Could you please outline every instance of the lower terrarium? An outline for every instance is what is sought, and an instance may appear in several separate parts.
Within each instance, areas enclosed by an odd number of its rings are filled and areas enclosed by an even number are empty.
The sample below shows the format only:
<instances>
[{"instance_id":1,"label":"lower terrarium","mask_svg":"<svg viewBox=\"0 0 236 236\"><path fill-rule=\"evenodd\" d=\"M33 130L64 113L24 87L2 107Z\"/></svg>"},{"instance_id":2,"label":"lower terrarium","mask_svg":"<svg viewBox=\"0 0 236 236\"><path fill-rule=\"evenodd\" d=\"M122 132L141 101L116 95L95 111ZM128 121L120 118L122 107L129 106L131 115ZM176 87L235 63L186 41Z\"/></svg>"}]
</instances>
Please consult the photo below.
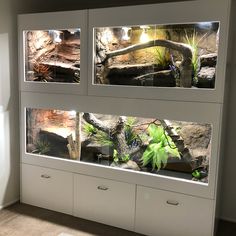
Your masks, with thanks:
<instances>
[{"instance_id":1,"label":"lower terrarium","mask_svg":"<svg viewBox=\"0 0 236 236\"><path fill-rule=\"evenodd\" d=\"M212 128L210 124L203 124L191 122L175 121L165 119L132 117L101 114L85 113L73 111L50 110L26 108L26 152L39 155L43 155L92 163L113 167L170 176L204 182L208 183L208 174L211 151L211 140Z\"/></svg>"}]
</instances>

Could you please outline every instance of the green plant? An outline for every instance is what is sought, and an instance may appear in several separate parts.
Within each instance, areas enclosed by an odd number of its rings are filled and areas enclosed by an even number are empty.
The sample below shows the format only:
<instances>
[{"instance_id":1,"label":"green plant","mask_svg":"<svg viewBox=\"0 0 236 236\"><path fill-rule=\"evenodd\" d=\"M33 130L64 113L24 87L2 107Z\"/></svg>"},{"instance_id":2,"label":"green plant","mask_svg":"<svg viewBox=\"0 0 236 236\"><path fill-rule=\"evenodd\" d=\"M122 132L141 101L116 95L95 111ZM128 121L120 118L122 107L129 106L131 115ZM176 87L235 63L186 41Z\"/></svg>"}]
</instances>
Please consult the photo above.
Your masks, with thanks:
<instances>
[{"instance_id":1,"label":"green plant","mask_svg":"<svg viewBox=\"0 0 236 236\"><path fill-rule=\"evenodd\" d=\"M113 146L113 142L110 138L108 134L100 130L97 130L96 134L93 135L92 138L93 141L101 145L108 146Z\"/></svg>"},{"instance_id":2,"label":"green plant","mask_svg":"<svg viewBox=\"0 0 236 236\"><path fill-rule=\"evenodd\" d=\"M171 59L170 54L168 50L169 49L167 49L163 47L156 47L154 48L154 52L155 60L156 64L160 65L162 68L163 69L169 66Z\"/></svg>"},{"instance_id":3,"label":"green plant","mask_svg":"<svg viewBox=\"0 0 236 236\"><path fill-rule=\"evenodd\" d=\"M192 175L194 178L199 180L203 178L207 177L208 173L207 170L200 167L199 169L195 169L192 173Z\"/></svg>"},{"instance_id":4,"label":"green plant","mask_svg":"<svg viewBox=\"0 0 236 236\"><path fill-rule=\"evenodd\" d=\"M113 161L116 163L121 162L125 162L125 163L129 161L130 159L130 155L129 154L125 154L119 158L118 153L116 149L114 149L113 154Z\"/></svg>"},{"instance_id":5,"label":"green plant","mask_svg":"<svg viewBox=\"0 0 236 236\"><path fill-rule=\"evenodd\" d=\"M113 143L108 134L100 130L99 130L91 124L87 123L83 126L84 131L91 139L93 141L101 145L109 146L113 146Z\"/></svg>"},{"instance_id":6,"label":"green plant","mask_svg":"<svg viewBox=\"0 0 236 236\"><path fill-rule=\"evenodd\" d=\"M46 141L37 141L35 145L35 147L36 149L32 151L32 153L45 154L50 151L50 144Z\"/></svg>"},{"instance_id":7,"label":"green plant","mask_svg":"<svg viewBox=\"0 0 236 236\"><path fill-rule=\"evenodd\" d=\"M118 153L116 149L114 149L113 154L113 159L115 163L116 161L116 164L119 160Z\"/></svg>"},{"instance_id":8,"label":"green plant","mask_svg":"<svg viewBox=\"0 0 236 236\"><path fill-rule=\"evenodd\" d=\"M207 35L207 33L203 35L200 39L198 39L198 35L195 29L194 28L192 35L189 36L185 29L185 40L188 45L192 48L192 57L193 75L193 79L196 84L197 82L197 75L199 68L199 49L198 51L199 44Z\"/></svg>"},{"instance_id":9,"label":"green plant","mask_svg":"<svg viewBox=\"0 0 236 236\"><path fill-rule=\"evenodd\" d=\"M150 141L149 144L144 152L142 157L141 160L144 167L150 163L151 163L153 171L155 169L160 170L162 166L164 168L166 165L169 157L171 156L175 158L179 158L180 160L180 154L176 146L172 140L171 137L166 134L163 128L154 124L151 124L148 128L148 132L150 137Z\"/></svg>"},{"instance_id":10,"label":"green plant","mask_svg":"<svg viewBox=\"0 0 236 236\"><path fill-rule=\"evenodd\" d=\"M85 125L84 123L83 129L87 136L91 136L97 133L97 129L92 125L88 123L86 123Z\"/></svg>"},{"instance_id":11,"label":"green plant","mask_svg":"<svg viewBox=\"0 0 236 236\"><path fill-rule=\"evenodd\" d=\"M126 163L127 162L130 160L130 155L128 154L126 154L121 157L121 161Z\"/></svg>"},{"instance_id":12,"label":"green plant","mask_svg":"<svg viewBox=\"0 0 236 236\"><path fill-rule=\"evenodd\" d=\"M197 179L200 179L201 177L201 175L199 171L197 170L195 170L192 172L192 176Z\"/></svg>"},{"instance_id":13,"label":"green plant","mask_svg":"<svg viewBox=\"0 0 236 236\"><path fill-rule=\"evenodd\" d=\"M125 133L125 137L127 145L132 146L136 144L138 139L139 139L138 136L133 128L134 124L136 120L134 117L128 117L126 122L125 125L124 129Z\"/></svg>"}]
</instances>

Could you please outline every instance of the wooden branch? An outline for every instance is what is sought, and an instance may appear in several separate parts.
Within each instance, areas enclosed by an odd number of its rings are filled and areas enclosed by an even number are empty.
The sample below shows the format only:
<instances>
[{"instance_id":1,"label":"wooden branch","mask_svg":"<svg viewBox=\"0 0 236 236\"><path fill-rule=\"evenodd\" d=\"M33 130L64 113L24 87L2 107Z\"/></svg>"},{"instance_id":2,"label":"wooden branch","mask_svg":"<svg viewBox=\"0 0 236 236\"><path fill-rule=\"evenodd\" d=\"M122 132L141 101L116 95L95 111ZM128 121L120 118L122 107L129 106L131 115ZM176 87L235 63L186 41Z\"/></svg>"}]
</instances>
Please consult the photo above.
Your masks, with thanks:
<instances>
[{"instance_id":1,"label":"wooden branch","mask_svg":"<svg viewBox=\"0 0 236 236\"><path fill-rule=\"evenodd\" d=\"M80 112L76 112L76 123L75 138L75 145L76 151L78 155L78 158L80 158L81 152L81 114Z\"/></svg>"},{"instance_id":2,"label":"wooden branch","mask_svg":"<svg viewBox=\"0 0 236 236\"><path fill-rule=\"evenodd\" d=\"M89 113L85 113L84 112L83 117L87 123L91 124L98 129L108 134L111 138L111 139L114 143L114 149L116 149L118 154L118 156L119 158L127 154L132 155L133 155L139 151L141 147L137 147L130 150L126 142L125 133L125 127L126 117L124 116L120 116L114 127L110 127L110 128L103 124L103 122L95 117L93 114Z\"/></svg>"},{"instance_id":3,"label":"wooden branch","mask_svg":"<svg viewBox=\"0 0 236 236\"><path fill-rule=\"evenodd\" d=\"M164 131L165 129L170 137L171 135L172 139L173 137L180 138L179 134L178 134L172 126L171 122L169 120L163 119L165 120L160 120L162 127L163 125Z\"/></svg>"},{"instance_id":4,"label":"wooden branch","mask_svg":"<svg viewBox=\"0 0 236 236\"><path fill-rule=\"evenodd\" d=\"M118 121L115 126L115 127L112 132L112 139L113 139L116 146L115 147L116 151L117 149L118 156L119 158L123 156L124 155L129 154L129 148L126 142L125 133L125 129L124 131L125 125L126 117L122 116L120 116Z\"/></svg>"},{"instance_id":5,"label":"wooden branch","mask_svg":"<svg viewBox=\"0 0 236 236\"><path fill-rule=\"evenodd\" d=\"M71 133L67 138L68 142L67 146L69 153L70 158L74 160L76 160L80 159L81 151L81 142L80 138L81 134L81 114L78 112L76 112L76 121L75 136L75 140L74 142L73 137Z\"/></svg>"},{"instance_id":6,"label":"wooden branch","mask_svg":"<svg viewBox=\"0 0 236 236\"><path fill-rule=\"evenodd\" d=\"M137 147L132 148L129 152L128 154L131 156L133 156L139 152L140 152L141 146L137 146Z\"/></svg>"},{"instance_id":7,"label":"wooden branch","mask_svg":"<svg viewBox=\"0 0 236 236\"><path fill-rule=\"evenodd\" d=\"M132 78L132 81L136 81L135 84L138 84L145 85L146 81L148 78L151 79L152 83L152 86L161 86L161 84L164 86L169 86L166 84L173 84L174 87L175 83L175 80L172 74L171 70L160 70L162 71L157 71L148 73Z\"/></svg>"},{"instance_id":8,"label":"wooden branch","mask_svg":"<svg viewBox=\"0 0 236 236\"><path fill-rule=\"evenodd\" d=\"M183 60L186 61L190 61L191 63L192 57L192 50L190 46L186 44L176 42L168 40L160 39L154 39L156 40L152 40L145 43L142 43L129 46L125 48L106 53L106 57L103 62L107 61L108 59L112 57L126 54L134 51L157 46L169 48L180 52L183 56Z\"/></svg>"},{"instance_id":9,"label":"wooden branch","mask_svg":"<svg viewBox=\"0 0 236 236\"><path fill-rule=\"evenodd\" d=\"M84 120L88 123L92 125L96 128L108 134L110 134L111 130L112 129L103 124L103 122L98 119L91 113L84 113L83 116Z\"/></svg>"},{"instance_id":10,"label":"wooden branch","mask_svg":"<svg viewBox=\"0 0 236 236\"><path fill-rule=\"evenodd\" d=\"M176 131L172 125L170 121L165 119L166 120L160 120L161 124L162 125L164 129L167 133L172 139L172 140L175 144L179 151L182 152L185 150L185 154L187 151L189 154L189 151L187 147L185 147L184 142L184 140L182 138ZM171 146L168 142L168 144L171 148ZM168 139L166 140L168 141Z\"/></svg>"},{"instance_id":11,"label":"wooden branch","mask_svg":"<svg viewBox=\"0 0 236 236\"><path fill-rule=\"evenodd\" d=\"M146 43L142 43L129 46L125 48L113 51L106 53L104 58L102 62L100 63L106 64L108 63L108 59L117 56L122 55L138 50L157 46L169 48L173 50L179 51L182 55L183 59L180 66L180 86L183 87L191 87L192 85L192 69L193 71L192 64L192 49L189 45L182 43L175 42L170 40L159 39L155 39L147 42Z\"/></svg>"},{"instance_id":12,"label":"wooden branch","mask_svg":"<svg viewBox=\"0 0 236 236\"><path fill-rule=\"evenodd\" d=\"M124 116L120 116L118 120L118 121L113 129L112 133L121 133L123 131L126 120L126 117Z\"/></svg>"},{"instance_id":13,"label":"wooden branch","mask_svg":"<svg viewBox=\"0 0 236 236\"><path fill-rule=\"evenodd\" d=\"M68 142L67 146L69 153L70 158L74 160L76 160L80 158L80 148L78 151L76 142L73 141L73 137L71 133L67 138Z\"/></svg>"}]
</instances>

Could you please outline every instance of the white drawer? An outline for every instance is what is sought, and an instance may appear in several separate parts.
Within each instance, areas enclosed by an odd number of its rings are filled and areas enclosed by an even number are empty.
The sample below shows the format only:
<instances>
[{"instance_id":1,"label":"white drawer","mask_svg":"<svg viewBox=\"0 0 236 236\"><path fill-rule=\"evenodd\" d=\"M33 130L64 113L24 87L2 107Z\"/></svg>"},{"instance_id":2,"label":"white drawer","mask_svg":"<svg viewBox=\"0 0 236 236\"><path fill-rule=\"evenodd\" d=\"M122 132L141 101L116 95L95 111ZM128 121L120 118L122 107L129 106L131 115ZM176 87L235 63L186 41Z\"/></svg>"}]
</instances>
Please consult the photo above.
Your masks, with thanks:
<instances>
[{"instance_id":1,"label":"white drawer","mask_svg":"<svg viewBox=\"0 0 236 236\"><path fill-rule=\"evenodd\" d=\"M134 230L135 201L135 193L136 185L130 184L104 179L81 175L74 175L74 182L75 186L74 191L74 215L83 218L118 227L130 230Z\"/></svg>"},{"instance_id":2,"label":"white drawer","mask_svg":"<svg viewBox=\"0 0 236 236\"><path fill-rule=\"evenodd\" d=\"M25 203L49 209L69 214L72 214L73 202L73 174L62 171L30 165L22 164L21 185L21 201Z\"/></svg>"},{"instance_id":3,"label":"white drawer","mask_svg":"<svg viewBox=\"0 0 236 236\"><path fill-rule=\"evenodd\" d=\"M154 236L212 236L214 205L214 201L180 194L176 193L153 189L141 186L137 186L136 218L135 223L135 231L144 234Z\"/></svg>"}]
</instances>

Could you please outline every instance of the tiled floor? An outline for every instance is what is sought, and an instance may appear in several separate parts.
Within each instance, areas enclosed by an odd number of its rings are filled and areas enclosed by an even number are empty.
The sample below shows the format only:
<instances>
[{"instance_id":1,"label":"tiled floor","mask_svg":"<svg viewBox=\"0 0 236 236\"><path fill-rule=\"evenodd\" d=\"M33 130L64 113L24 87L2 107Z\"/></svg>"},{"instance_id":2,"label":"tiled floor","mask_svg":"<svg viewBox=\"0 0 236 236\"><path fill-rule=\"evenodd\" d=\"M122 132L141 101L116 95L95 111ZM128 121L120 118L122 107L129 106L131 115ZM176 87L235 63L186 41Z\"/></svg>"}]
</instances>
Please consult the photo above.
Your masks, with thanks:
<instances>
[{"instance_id":1,"label":"tiled floor","mask_svg":"<svg viewBox=\"0 0 236 236\"><path fill-rule=\"evenodd\" d=\"M18 203L5 209L0 212L0 236L142 236L139 234L135 233L109 226L85 220L77 218L67 215L40 208ZM236 224L231 223L223 221L221 221L219 227L219 231L216 236L236 236Z\"/></svg>"}]
</instances>

